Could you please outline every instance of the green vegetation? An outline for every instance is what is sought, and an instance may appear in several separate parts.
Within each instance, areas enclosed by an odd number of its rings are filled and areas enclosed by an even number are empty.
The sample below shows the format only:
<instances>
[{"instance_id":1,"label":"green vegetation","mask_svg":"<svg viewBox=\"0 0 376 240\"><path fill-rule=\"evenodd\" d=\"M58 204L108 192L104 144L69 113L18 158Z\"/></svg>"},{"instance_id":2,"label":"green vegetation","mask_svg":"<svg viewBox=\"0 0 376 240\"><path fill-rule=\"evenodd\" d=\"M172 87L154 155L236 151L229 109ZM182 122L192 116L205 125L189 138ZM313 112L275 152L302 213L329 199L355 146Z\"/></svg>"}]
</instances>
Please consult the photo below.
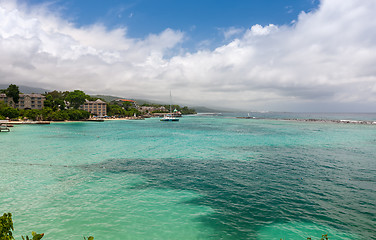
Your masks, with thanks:
<instances>
[{"instance_id":1,"label":"green vegetation","mask_svg":"<svg viewBox=\"0 0 376 240\"><path fill-rule=\"evenodd\" d=\"M186 106L185 106L179 110L183 115L191 114L195 114L198 113L194 110L196 109L191 109Z\"/></svg>"},{"instance_id":2,"label":"green vegetation","mask_svg":"<svg viewBox=\"0 0 376 240\"><path fill-rule=\"evenodd\" d=\"M0 217L0 240L16 240L14 239L12 231L14 231L12 216L12 214L10 213L4 213L2 217ZM32 240L39 240L44 236L43 232L42 234L37 234L36 232L32 232L32 236L33 236ZM26 240L27 240L31 239L27 236L26 235ZM25 240L25 238L22 236L21 236L23 240Z\"/></svg>"},{"instance_id":3,"label":"green vegetation","mask_svg":"<svg viewBox=\"0 0 376 240\"><path fill-rule=\"evenodd\" d=\"M65 92L60 92L56 90L45 94L46 99L44 103L44 109L19 109L10 107L6 104L0 101L0 119L27 119L37 121L52 121L50 120L59 121L70 120L74 121L87 119L90 117L90 113L86 111L77 109L83 102L84 104L86 98L92 100L92 98L80 90L76 90L72 92L67 91ZM10 88L14 92L19 88L15 85L10 85L8 89L1 91L6 93L9 97Z\"/></svg>"},{"instance_id":4,"label":"green vegetation","mask_svg":"<svg viewBox=\"0 0 376 240\"><path fill-rule=\"evenodd\" d=\"M186 106L185 105L182 109L179 105L171 105L171 108L173 112L176 108L177 111L181 112L182 115L192 114L196 114L197 113L194 109L190 109ZM167 109L170 109L170 105L165 105L163 106Z\"/></svg>"},{"instance_id":5,"label":"green vegetation","mask_svg":"<svg viewBox=\"0 0 376 240\"><path fill-rule=\"evenodd\" d=\"M90 98L90 96L86 95L83 91L77 90L72 91L74 92L70 92L66 95L65 100L71 104L68 105L74 108L74 109L78 109L80 106L81 105L85 103L85 99Z\"/></svg>"},{"instance_id":6,"label":"green vegetation","mask_svg":"<svg viewBox=\"0 0 376 240\"><path fill-rule=\"evenodd\" d=\"M14 119L18 118L20 114L18 109L13 109L15 108L10 107L4 103L2 102L0 102L0 119L6 119L6 117L11 118L9 119Z\"/></svg>"},{"instance_id":7,"label":"green vegetation","mask_svg":"<svg viewBox=\"0 0 376 240\"><path fill-rule=\"evenodd\" d=\"M60 92L55 90L46 94L46 99L44 102L44 107L49 107L53 109L53 111L62 110L66 109L65 99L66 95L68 95L69 92Z\"/></svg>"},{"instance_id":8,"label":"green vegetation","mask_svg":"<svg viewBox=\"0 0 376 240\"><path fill-rule=\"evenodd\" d=\"M194 114L198 113L194 110L196 109L191 109L186 106L182 107L181 107L178 105L171 105L171 108L172 110L176 110L175 109L180 112L181 112L182 115ZM152 112L154 113L160 113L169 112L170 106L170 105L164 105L149 103L145 103L141 106L150 107L158 108L163 107L167 110L166 111L162 111L158 110Z\"/></svg>"},{"instance_id":9,"label":"green vegetation","mask_svg":"<svg viewBox=\"0 0 376 240\"><path fill-rule=\"evenodd\" d=\"M4 213L2 217L0 217L0 240L14 240L12 232L14 230L13 226L12 215L11 213Z\"/></svg>"},{"instance_id":10,"label":"green vegetation","mask_svg":"<svg viewBox=\"0 0 376 240\"><path fill-rule=\"evenodd\" d=\"M40 240L44 235L44 233L40 234L35 233L37 232L32 232L32 236L33 236L32 240ZM26 236L26 240L27 240L31 239L27 236ZM25 240L25 238L22 236L21 236L23 240Z\"/></svg>"},{"instance_id":11,"label":"green vegetation","mask_svg":"<svg viewBox=\"0 0 376 240\"><path fill-rule=\"evenodd\" d=\"M7 119L5 118L14 119L27 119L37 121L51 121L53 120L58 121L71 120L73 121L87 119L90 117L90 113L84 110L72 109L59 110L55 111L49 107L45 107L41 110L37 109L27 109L29 110L22 109L18 109L6 106L4 103L0 103L0 119Z\"/></svg>"},{"instance_id":12,"label":"green vegetation","mask_svg":"<svg viewBox=\"0 0 376 240\"><path fill-rule=\"evenodd\" d=\"M15 238L13 236L14 227L13 226L12 214L10 213L4 213L3 216L0 217L0 240L15 240ZM32 234L32 238L29 238L26 234L26 237L22 236L20 237L24 240L39 240L43 238L44 234L45 233L37 234L37 233L33 231L31 234ZM94 238L93 236L86 237L84 237L84 240L94 240Z\"/></svg>"},{"instance_id":13,"label":"green vegetation","mask_svg":"<svg viewBox=\"0 0 376 240\"><path fill-rule=\"evenodd\" d=\"M5 88L5 93L7 96L12 98L15 104L16 102L16 105L19 101L19 96L20 92L19 91L19 87L13 84L11 84L6 90Z\"/></svg>"},{"instance_id":14,"label":"green vegetation","mask_svg":"<svg viewBox=\"0 0 376 240\"><path fill-rule=\"evenodd\" d=\"M105 96L90 96L79 90L75 90L71 92L67 91L63 92L55 90L54 91L45 93L44 105L43 109L19 109L11 107L0 101L0 119L9 119L13 120L22 119L27 119L37 121L45 121L84 120L90 118L90 113L79 109L80 106L85 103L85 100L93 101L100 99L105 102L101 97ZM107 116L124 117L140 116L142 113L139 111L134 103L129 101L115 101L114 98L111 102L107 103ZM19 99L19 95L18 86L12 84L6 89L0 90L1 93L6 93L8 97L12 97L15 103L17 103ZM172 109L175 109L184 115L187 114L195 114L196 111L187 107L188 106L181 107L178 105L171 105ZM142 104L145 106L157 108L164 107L167 111L150 110L150 113L165 112L169 112L170 106L168 105L152 104Z\"/></svg>"},{"instance_id":15,"label":"green vegetation","mask_svg":"<svg viewBox=\"0 0 376 240\"><path fill-rule=\"evenodd\" d=\"M128 102L122 102L120 103L113 101L111 103L107 104L107 114L108 116L125 117L130 117L135 115L137 116L141 114L140 111L135 108L132 103Z\"/></svg>"}]
</instances>

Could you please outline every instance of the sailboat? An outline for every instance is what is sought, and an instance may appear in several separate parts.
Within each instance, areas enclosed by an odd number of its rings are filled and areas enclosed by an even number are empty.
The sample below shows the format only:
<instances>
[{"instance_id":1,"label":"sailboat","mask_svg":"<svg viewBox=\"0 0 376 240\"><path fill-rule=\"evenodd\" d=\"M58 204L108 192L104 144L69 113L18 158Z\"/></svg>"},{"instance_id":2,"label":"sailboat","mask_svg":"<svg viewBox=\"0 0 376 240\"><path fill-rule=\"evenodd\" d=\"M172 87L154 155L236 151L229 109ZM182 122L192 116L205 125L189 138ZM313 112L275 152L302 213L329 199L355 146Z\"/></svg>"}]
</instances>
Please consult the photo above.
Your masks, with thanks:
<instances>
[{"instance_id":1,"label":"sailboat","mask_svg":"<svg viewBox=\"0 0 376 240\"><path fill-rule=\"evenodd\" d=\"M179 121L179 119L175 117L174 116L172 110L172 101L171 90L170 93L170 111L167 115L166 113L163 118L159 120L162 121Z\"/></svg>"}]
</instances>

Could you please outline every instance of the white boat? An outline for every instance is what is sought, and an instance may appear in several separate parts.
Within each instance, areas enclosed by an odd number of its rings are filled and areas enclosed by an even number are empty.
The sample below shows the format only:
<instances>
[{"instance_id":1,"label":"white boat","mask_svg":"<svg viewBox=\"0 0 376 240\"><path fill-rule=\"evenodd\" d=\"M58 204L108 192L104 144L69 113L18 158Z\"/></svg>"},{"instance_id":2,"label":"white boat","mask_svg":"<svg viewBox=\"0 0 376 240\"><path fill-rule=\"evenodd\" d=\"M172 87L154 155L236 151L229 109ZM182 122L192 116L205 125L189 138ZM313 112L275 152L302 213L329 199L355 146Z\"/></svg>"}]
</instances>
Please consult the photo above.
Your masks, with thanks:
<instances>
[{"instance_id":1,"label":"white boat","mask_svg":"<svg viewBox=\"0 0 376 240\"><path fill-rule=\"evenodd\" d=\"M0 124L0 132L10 132L10 130L7 125L4 125Z\"/></svg>"},{"instance_id":2,"label":"white boat","mask_svg":"<svg viewBox=\"0 0 376 240\"><path fill-rule=\"evenodd\" d=\"M162 121L179 121L179 119L175 117L174 116L172 110L172 103L171 90L170 93L170 111L167 115L166 113L163 118L159 120Z\"/></svg>"},{"instance_id":3,"label":"white boat","mask_svg":"<svg viewBox=\"0 0 376 240\"><path fill-rule=\"evenodd\" d=\"M179 121L179 119L175 117L174 118L171 114L167 114L161 119L159 120L162 121Z\"/></svg>"}]
</instances>

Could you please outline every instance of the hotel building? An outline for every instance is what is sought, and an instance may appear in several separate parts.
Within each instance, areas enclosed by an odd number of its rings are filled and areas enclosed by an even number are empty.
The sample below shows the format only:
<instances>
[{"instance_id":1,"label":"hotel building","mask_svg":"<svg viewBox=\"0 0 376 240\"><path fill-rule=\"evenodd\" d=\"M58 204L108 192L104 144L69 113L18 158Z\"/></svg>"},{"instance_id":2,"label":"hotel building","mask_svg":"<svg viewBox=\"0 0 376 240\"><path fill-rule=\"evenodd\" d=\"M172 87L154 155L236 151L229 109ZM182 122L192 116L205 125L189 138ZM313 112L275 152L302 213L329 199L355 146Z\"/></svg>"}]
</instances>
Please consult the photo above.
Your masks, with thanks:
<instances>
[{"instance_id":1,"label":"hotel building","mask_svg":"<svg viewBox=\"0 0 376 240\"><path fill-rule=\"evenodd\" d=\"M7 105L14 108L23 109L43 109L44 106L45 96L44 96L40 94L19 94L19 101L16 105L11 97L7 97L6 94L0 94L0 101L4 101Z\"/></svg>"},{"instance_id":2,"label":"hotel building","mask_svg":"<svg viewBox=\"0 0 376 240\"><path fill-rule=\"evenodd\" d=\"M95 100L97 101L91 101L85 100L85 103L79 107L81 108L79 109L87 111L96 116L101 117L106 116L107 114L107 106L105 102L99 99Z\"/></svg>"}]
</instances>

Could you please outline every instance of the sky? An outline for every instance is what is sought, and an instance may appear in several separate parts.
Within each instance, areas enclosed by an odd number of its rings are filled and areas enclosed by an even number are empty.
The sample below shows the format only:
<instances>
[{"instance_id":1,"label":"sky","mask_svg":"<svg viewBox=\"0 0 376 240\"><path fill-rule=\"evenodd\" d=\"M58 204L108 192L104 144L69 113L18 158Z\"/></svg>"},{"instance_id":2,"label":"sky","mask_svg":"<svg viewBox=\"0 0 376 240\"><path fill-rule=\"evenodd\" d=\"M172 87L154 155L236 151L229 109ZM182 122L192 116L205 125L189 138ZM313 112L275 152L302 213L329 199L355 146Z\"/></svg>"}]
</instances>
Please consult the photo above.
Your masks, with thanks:
<instances>
[{"instance_id":1,"label":"sky","mask_svg":"<svg viewBox=\"0 0 376 240\"><path fill-rule=\"evenodd\" d=\"M376 112L376 23L374 16L376 1L372 0L355 1L351 0L194 0L52 0L0 0L0 84L15 84L49 89L68 90L80 89L89 94L103 94L135 99L147 99L159 102L168 102L171 89L174 103L182 105L237 109L247 111L351 112Z\"/></svg>"}]
</instances>

